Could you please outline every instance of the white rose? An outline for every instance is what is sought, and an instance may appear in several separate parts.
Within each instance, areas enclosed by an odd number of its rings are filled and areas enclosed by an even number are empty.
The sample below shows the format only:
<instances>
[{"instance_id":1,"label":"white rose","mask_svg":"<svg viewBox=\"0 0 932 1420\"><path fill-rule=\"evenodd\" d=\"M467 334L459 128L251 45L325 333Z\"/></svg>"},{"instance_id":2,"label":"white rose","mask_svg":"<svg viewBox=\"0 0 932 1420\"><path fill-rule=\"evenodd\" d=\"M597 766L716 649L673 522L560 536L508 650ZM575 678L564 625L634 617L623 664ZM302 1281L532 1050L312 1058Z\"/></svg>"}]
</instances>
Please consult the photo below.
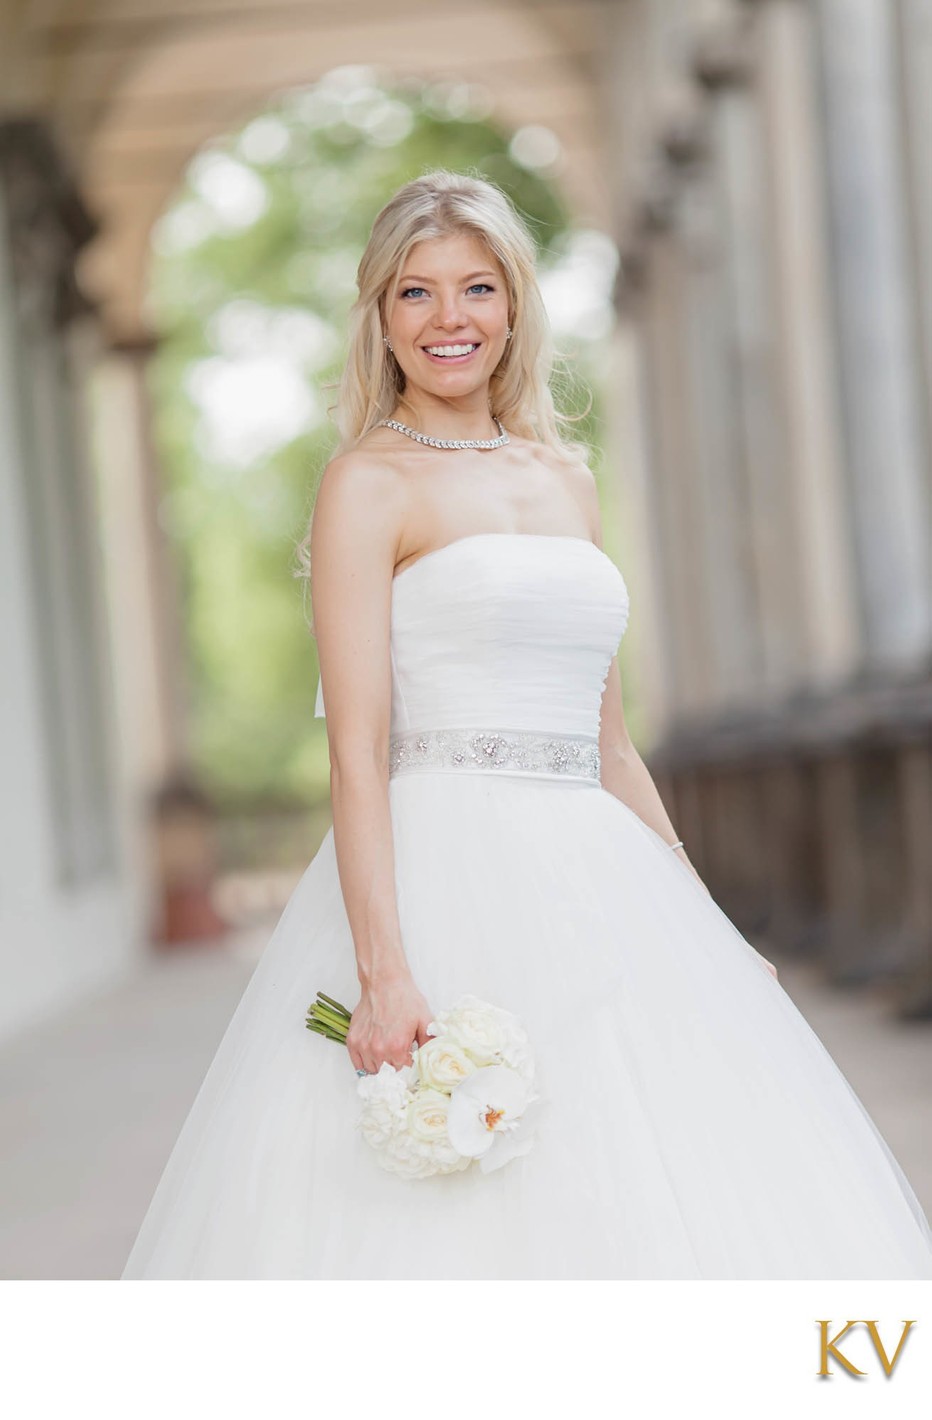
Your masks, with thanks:
<instances>
[{"instance_id":1,"label":"white rose","mask_svg":"<svg viewBox=\"0 0 932 1420\"><path fill-rule=\"evenodd\" d=\"M527 1053L528 1037L517 1018L511 1013L482 1001L470 994L462 997L450 1011L441 1014L438 1019L448 1040L462 1049L476 1065L481 1067L508 1063L514 1069Z\"/></svg>"},{"instance_id":2,"label":"white rose","mask_svg":"<svg viewBox=\"0 0 932 1420\"><path fill-rule=\"evenodd\" d=\"M444 1035L430 1039L418 1049L417 1062L420 1081L430 1089L449 1092L472 1072L477 1067L461 1047Z\"/></svg>"},{"instance_id":3,"label":"white rose","mask_svg":"<svg viewBox=\"0 0 932 1420\"><path fill-rule=\"evenodd\" d=\"M441 1091L429 1088L423 1088L416 1091L407 1106L407 1125L409 1133L414 1139L432 1142L446 1138L447 1122L447 1109L449 1102L449 1096Z\"/></svg>"},{"instance_id":4,"label":"white rose","mask_svg":"<svg viewBox=\"0 0 932 1420\"><path fill-rule=\"evenodd\" d=\"M418 1179L460 1170L468 1166L472 1160L460 1155L449 1142L446 1127L446 1113L450 1096L438 1091L418 1090L410 1098L400 1121L392 1114L391 1130L381 1137L376 1137L374 1130L371 1138L378 1162L386 1170L406 1179Z\"/></svg>"}]
</instances>

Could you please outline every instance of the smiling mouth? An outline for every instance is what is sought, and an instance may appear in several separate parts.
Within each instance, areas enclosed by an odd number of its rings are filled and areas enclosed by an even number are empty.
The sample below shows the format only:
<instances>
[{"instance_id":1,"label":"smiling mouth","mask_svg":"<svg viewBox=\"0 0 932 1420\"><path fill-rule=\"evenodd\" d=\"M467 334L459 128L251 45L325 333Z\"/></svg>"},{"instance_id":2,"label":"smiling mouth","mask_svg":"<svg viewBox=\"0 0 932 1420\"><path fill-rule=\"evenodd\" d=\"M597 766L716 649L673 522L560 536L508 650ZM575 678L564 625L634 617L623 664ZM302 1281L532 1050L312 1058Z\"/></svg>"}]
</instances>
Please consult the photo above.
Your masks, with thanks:
<instances>
[{"instance_id":1,"label":"smiling mouth","mask_svg":"<svg viewBox=\"0 0 932 1420\"><path fill-rule=\"evenodd\" d=\"M445 363L459 363L469 359L479 348L480 342L464 342L463 343L427 346L422 347L425 352L431 359Z\"/></svg>"}]
</instances>

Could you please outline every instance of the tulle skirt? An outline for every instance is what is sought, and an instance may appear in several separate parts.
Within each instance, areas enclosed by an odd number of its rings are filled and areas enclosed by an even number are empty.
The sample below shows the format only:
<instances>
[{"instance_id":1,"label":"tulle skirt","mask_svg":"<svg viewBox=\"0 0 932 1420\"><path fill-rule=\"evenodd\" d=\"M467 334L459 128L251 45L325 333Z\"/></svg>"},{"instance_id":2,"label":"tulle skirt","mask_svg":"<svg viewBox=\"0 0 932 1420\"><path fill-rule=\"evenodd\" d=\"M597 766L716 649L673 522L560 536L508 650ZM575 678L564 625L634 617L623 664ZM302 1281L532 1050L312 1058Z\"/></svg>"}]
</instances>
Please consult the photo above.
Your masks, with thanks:
<instances>
[{"instance_id":1,"label":"tulle skirt","mask_svg":"<svg viewBox=\"0 0 932 1420\"><path fill-rule=\"evenodd\" d=\"M305 1015L319 988L353 1009L360 997L354 952L338 877L332 828L292 894L241 999L177 1139L122 1275L126 1279L932 1279L932 1231L909 1182L848 1081L761 958L661 838L628 807L593 780L443 771L399 774L389 781L398 903L405 951L417 984L436 1013L467 992L516 1013L530 1033L539 1089L548 1104L531 1151L487 1175L477 1169L409 1181L386 1172L357 1130L357 1078L346 1048L306 1030Z\"/></svg>"}]
</instances>

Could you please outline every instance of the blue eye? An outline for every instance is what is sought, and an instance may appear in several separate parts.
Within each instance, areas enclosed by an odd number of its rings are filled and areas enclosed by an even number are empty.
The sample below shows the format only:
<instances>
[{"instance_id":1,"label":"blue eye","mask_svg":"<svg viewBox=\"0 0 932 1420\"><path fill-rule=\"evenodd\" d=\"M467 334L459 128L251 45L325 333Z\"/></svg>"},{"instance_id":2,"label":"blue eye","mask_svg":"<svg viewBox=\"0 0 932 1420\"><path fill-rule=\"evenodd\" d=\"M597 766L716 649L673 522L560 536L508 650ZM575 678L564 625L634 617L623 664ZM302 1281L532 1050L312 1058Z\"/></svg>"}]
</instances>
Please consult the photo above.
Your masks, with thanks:
<instances>
[{"instance_id":1,"label":"blue eye","mask_svg":"<svg viewBox=\"0 0 932 1420\"><path fill-rule=\"evenodd\" d=\"M401 298L404 299L410 296L425 295L425 288L419 287L411 287L401 291ZM469 292L476 291L489 292L495 289L487 283L482 282L478 282L467 288Z\"/></svg>"}]
</instances>

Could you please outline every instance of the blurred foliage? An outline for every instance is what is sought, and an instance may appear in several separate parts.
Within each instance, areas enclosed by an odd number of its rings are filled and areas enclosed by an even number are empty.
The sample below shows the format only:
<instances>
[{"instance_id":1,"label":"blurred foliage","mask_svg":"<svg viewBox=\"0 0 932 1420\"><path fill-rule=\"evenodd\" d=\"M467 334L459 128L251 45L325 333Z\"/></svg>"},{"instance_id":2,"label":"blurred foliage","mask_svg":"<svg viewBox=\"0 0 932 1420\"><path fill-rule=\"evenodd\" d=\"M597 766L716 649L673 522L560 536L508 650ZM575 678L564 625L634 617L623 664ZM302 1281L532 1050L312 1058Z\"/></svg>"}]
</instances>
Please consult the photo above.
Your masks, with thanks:
<instances>
[{"instance_id":1,"label":"blurred foliage","mask_svg":"<svg viewBox=\"0 0 932 1420\"><path fill-rule=\"evenodd\" d=\"M364 73L339 72L310 89L290 92L240 131L202 150L190 166L182 189L154 232L148 314L162 338L152 369L157 444L165 481L159 517L178 559L187 640L188 712L194 767L217 800L229 809L253 800L306 803L328 794L328 765L324 722L313 717L317 677L315 645L306 625L305 584L292 576L294 549L307 527L316 485L336 437L326 412L343 359L345 318L355 295L355 271L376 212L402 183L436 165L488 177L507 190L537 237L542 268L558 260L569 228L569 216L547 178L513 161L507 138L471 106L463 86L385 86ZM568 413L589 395L586 386L559 401ZM598 431L595 412L577 427L587 442ZM241 432L241 419L252 406L259 430ZM283 417L271 417L282 399Z\"/></svg>"}]
</instances>

